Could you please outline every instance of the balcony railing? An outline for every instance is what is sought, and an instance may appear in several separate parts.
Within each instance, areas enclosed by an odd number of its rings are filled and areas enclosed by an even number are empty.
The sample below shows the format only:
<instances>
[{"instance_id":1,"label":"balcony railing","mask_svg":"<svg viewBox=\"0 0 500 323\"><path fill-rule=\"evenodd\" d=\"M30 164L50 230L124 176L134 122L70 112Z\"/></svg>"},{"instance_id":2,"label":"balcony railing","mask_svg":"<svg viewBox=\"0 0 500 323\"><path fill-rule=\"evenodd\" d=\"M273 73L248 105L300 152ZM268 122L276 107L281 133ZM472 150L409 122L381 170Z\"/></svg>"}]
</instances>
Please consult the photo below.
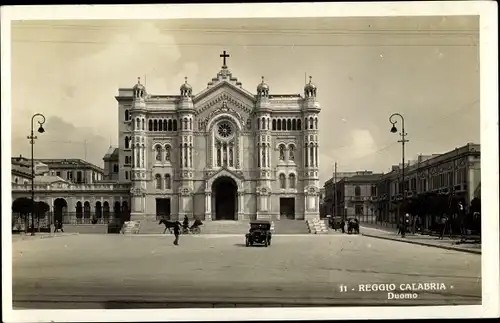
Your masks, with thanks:
<instances>
[{"instance_id":1,"label":"balcony railing","mask_svg":"<svg viewBox=\"0 0 500 323\"><path fill-rule=\"evenodd\" d=\"M35 191L111 191L127 191L131 188L130 184L105 183L85 184L75 184L55 183L50 184L35 184L34 187ZM12 184L12 191L31 191L31 184Z\"/></svg>"},{"instance_id":2,"label":"balcony railing","mask_svg":"<svg viewBox=\"0 0 500 323\"><path fill-rule=\"evenodd\" d=\"M86 224L90 225L103 224L109 224L118 221L124 221L128 220L130 214L128 211L118 212L84 212L64 212L60 213L54 212L48 212L43 216L39 217L35 217L35 227L43 228L55 223L55 221L62 222L63 225L80 225ZM17 213L12 213L12 225L14 229L17 226L24 226L25 216ZM31 226L31 217L28 213L26 216L28 222L28 226Z\"/></svg>"}]
</instances>

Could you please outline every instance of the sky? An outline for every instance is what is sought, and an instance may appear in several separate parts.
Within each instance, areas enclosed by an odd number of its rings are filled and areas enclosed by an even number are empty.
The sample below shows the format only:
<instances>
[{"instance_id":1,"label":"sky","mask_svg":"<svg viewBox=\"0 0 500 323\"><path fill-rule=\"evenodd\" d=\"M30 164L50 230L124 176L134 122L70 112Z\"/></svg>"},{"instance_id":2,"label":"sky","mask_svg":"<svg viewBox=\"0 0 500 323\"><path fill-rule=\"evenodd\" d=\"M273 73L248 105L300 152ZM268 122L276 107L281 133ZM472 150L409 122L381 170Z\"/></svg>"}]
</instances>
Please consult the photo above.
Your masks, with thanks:
<instances>
[{"instance_id":1,"label":"sky","mask_svg":"<svg viewBox=\"0 0 500 323\"><path fill-rule=\"evenodd\" d=\"M414 160L418 154L443 153L470 142L479 143L479 21L477 17L468 16L434 17L311 18L259 19L110 20L23 21L12 24L12 155L30 156L30 148L28 140L31 116L37 112L46 115L45 133L39 134L35 146L35 155L40 158L81 158L103 167L102 158L110 145L118 145L118 104L115 99L119 87L132 87L140 76L150 94L179 94L179 87L187 76L195 94L203 90L221 68L220 54L224 49L230 54L227 65L247 90L254 93L263 75L270 88L270 94L302 94L306 75L311 76L318 89L317 98L322 108L320 116L320 183L331 177L336 161L338 172L361 170L386 172L401 161L401 147L398 135L390 132L389 116L396 111L404 116L407 136L406 157Z\"/></svg>"}]
</instances>

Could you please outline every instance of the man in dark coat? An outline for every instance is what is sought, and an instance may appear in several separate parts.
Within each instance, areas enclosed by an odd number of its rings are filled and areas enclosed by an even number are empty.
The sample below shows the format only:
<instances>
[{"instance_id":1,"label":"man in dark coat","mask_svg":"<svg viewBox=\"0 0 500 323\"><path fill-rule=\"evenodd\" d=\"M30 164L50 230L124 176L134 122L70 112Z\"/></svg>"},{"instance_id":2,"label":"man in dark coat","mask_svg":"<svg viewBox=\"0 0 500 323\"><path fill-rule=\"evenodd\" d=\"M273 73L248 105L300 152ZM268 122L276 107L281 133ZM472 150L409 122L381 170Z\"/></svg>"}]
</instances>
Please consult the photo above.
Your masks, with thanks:
<instances>
[{"instance_id":1,"label":"man in dark coat","mask_svg":"<svg viewBox=\"0 0 500 323\"><path fill-rule=\"evenodd\" d=\"M189 228L189 220L187 216L188 215L185 215L183 220L182 227L185 233L186 232L187 232Z\"/></svg>"},{"instance_id":2,"label":"man in dark coat","mask_svg":"<svg viewBox=\"0 0 500 323\"><path fill-rule=\"evenodd\" d=\"M176 220L175 225L173 228L175 237L175 239L173 243L177 246L179 241L179 237L181 228L181 223L177 221Z\"/></svg>"}]
</instances>

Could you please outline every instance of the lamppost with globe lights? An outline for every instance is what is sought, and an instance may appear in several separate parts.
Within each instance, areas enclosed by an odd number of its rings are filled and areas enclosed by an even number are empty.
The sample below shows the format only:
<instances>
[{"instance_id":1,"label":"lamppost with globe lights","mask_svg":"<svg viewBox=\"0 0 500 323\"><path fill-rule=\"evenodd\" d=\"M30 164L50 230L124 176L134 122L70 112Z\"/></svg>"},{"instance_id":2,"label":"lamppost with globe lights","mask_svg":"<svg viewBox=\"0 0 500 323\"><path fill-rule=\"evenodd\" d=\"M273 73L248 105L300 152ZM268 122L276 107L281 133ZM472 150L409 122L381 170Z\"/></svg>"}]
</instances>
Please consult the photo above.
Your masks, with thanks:
<instances>
[{"instance_id":1,"label":"lamppost with globe lights","mask_svg":"<svg viewBox=\"0 0 500 323\"><path fill-rule=\"evenodd\" d=\"M31 147L31 168L32 172L31 187L31 220L32 228L31 235L34 236L35 234L35 230L34 221L35 213L34 188L35 169L34 168L34 140L38 138L34 134L34 121L36 117L40 117L42 121L37 121L39 124L38 133L44 133L45 131L43 125L45 122L45 116L39 113L37 113L32 116L31 121L31 134L27 137L30 141Z\"/></svg>"},{"instance_id":2,"label":"lamppost with globe lights","mask_svg":"<svg viewBox=\"0 0 500 323\"><path fill-rule=\"evenodd\" d=\"M396 127L397 122L396 117L399 117L401 120L401 131L399 134L402 140L398 140L402 145L402 167L401 178L402 186L403 200L405 196L405 143L410 141L404 138L408 135L405 132L405 122L404 118L401 114L397 113L393 113L389 118L389 120L392 125L391 130L390 128L391 133L397 133L398 129ZM399 224L400 216L399 211L398 213L398 221L397 221Z\"/></svg>"}]
</instances>

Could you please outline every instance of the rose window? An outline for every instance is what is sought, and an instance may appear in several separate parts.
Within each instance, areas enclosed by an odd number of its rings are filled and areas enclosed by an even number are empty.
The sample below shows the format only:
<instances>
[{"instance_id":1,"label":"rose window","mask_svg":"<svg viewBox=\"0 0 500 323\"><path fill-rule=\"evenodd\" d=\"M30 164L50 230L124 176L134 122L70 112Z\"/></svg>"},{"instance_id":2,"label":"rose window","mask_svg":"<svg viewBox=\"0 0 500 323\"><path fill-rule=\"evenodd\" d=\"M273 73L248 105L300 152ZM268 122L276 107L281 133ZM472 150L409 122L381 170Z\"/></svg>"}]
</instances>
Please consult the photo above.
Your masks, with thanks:
<instances>
[{"instance_id":1,"label":"rose window","mask_svg":"<svg viewBox=\"0 0 500 323\"><path fill-rule=\"evenodd\" d=\"M231 125L227 123L220 123L218 127L218 135L223 138L228 138L231 136L233 131Z\"/></svg>"}]
</instances>

